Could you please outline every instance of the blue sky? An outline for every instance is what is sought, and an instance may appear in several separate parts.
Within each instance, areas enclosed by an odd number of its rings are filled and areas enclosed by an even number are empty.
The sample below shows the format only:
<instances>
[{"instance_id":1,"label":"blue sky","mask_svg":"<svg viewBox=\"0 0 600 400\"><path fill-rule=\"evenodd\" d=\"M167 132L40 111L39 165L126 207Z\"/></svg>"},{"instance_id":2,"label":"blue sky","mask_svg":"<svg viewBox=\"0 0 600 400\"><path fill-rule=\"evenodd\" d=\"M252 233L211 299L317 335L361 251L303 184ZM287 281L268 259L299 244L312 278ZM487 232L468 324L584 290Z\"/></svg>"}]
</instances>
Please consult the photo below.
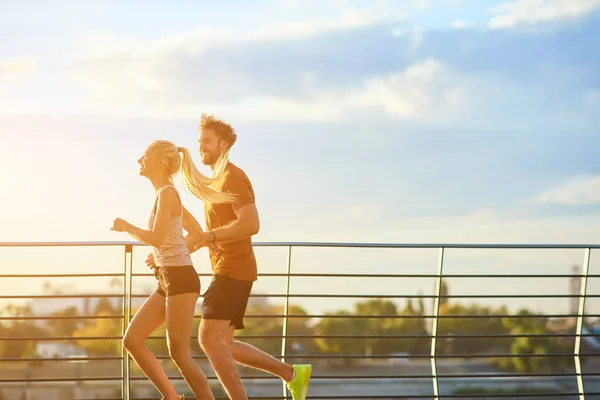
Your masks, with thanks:
<instances>
[{"instance_id":1,"label":"blue sky","mask_svg":"<svg viewBox=\"0 0 600 400\"><path fill-rule=\"evenodd\" d=\"M600 236L600 169L597 156L600 101L600 23L600 0L438 1L344 1L287 0L247 2L178 2L176 8L166 2L63 1L54 6L37 1L0 2L0 164L5 188L0 216L0 241L57 240L119 240L128 238L107 230L117 215L142 225L153 202L151 186L137 175L136 159L152 139L169 139L195 149L199 115L209 111L232 122L240 136L230 158L247 171L255 186L263 225L257 241L439 242L501 243L597 243ZM489 268L535 268L542 273L550 262L559 274L583 258L572 254L485 260ZM394 270L399 256L367 256L350 269L379 268L382 272ZM306 258L305 262L314 265L325 259L332 270L344 270L350 256L335 255ZM203 223L201 203L185 194L186 205ZM472 272L477 266L465 256L463 272ZM262 265L279 265L279 259L265 256ZM203 252L196 259L206 268ZM422 265L415 255L408 264ZM562 292L566 281L553 286Z\"/></svg>"}]
</instances>

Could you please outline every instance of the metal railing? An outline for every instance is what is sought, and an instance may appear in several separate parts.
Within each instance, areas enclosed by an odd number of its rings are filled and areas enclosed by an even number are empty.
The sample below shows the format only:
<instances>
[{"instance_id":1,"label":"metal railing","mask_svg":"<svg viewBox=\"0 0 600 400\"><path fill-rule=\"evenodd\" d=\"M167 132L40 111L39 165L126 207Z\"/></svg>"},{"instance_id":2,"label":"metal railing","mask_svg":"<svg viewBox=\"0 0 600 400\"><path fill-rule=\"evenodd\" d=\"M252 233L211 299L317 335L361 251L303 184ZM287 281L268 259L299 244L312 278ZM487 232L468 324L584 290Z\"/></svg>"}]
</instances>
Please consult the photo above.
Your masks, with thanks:
<instances>
[{"instance_id":1,"label":"metal railing","mask_svg":"<svg viewBox=\"0 0 600 400\"><path fill-rule=\"evenodd\" d=\"M595 357L597 353L582 353L582 338L596 335L583 333L584 318L598 318L600 315L585 314L586 298L600 298L600 294L588 294L588 278L600 278L590 273L591 250L600 249L600 245L488 244L402 244L263 242L254 243L254 247L282 247L287 249L286 273L259 273L259 277L280 277L285 279L285 293L273 295L251 295L255 297L283 298L283 314L251 315L246 318L282 318L282 335L238 335L238 339L281 339L281 350L277 357L288 362L294 359L335 361L393 360L398 358L416 360L429 360L431 374L326 374L316 370L312 381L327 380L354 383L361 380L371 380L375 382L373 387L394 380L414 381L420 379L431 380L431 394L407 393L380 394L379 390L366 394L320 395L317 390L311 390L310 399L345 399L490 398L553 397L590 399L600 395L600 390L586 390L584 378L600 376L600 371L590 372L583 371L582 362L583 357ZM429 334L376 335L372 334L295 335L288 334L291 319L361 318L370 320L400 317L395 315L309 314L290 314L290 300L296 298L322 298L404 299L408 298L429 299L434 302L431 314L399 316L407 320L417 318L433 320ZM121 273L34 274L0 273L3 282L8 282L10 278L118 278L123 280L122 292L118 294L92 294L0 295L0 300L68 298L93 298L120 299L122 304L121 315L43 316L0 316L0 324L12 321L45 320L85 320L122 319L120 334L109 336L63 337L53 336L5 336L0 329L0 345L18 341L121 340L131 320L134 299L147 296L133 293L133 280L151 275L133 272L133 248L143 244L132 242L0 242L0 248L33 247L120 247L124 249L123 269ZM294 272L292 261L292 250L299 247L326 248L431 249L437 249L440 254L435 274L367 274L304 273ZM544 275L526 274L446 274L444 270L444 257L447 249L548 249L579 250L583 252L581 274ZM435 280L435 292L431 295L405 295L401 286L394 295L301 294L291 293L290 286L293 278L307 278L430 278ZM444 295L442 281L446 278L495 278L525 279L539 277L550 278L581 278L580 292L576 295L534 294L512 295ZM578 298L578 313L540 314L449 315L440 313L440 306L443 299L470 298L561 298ZM428 339L430 349L429 354L288 354L288 341L303 339L326 340L335 339ZM464 319L497 318L550 318L576 318L575 332L562 333L440 334L439 323L446 318ZM550 338L574 338L572 353L440 354L438 350L440 341L459 339L530 338L537 339ZM467 380L477 378L574 379L576 383L571 390L542 394L530 393L466 394L445 394L440 391L441 383L452 379ZM575 372L555 371L540 373L463 373L445 374L440 372L439 364L441 360L459 359L546 358L565 358L572 357ZM62 383L117 381L121 383L120 398L124 400L142 399L131 395L131 383L146 380L143 376L131 376L131 360L121 346L121 354L112 356L92 356L70 357L67 361L78 362L120 361L122 365L120 376L84 377L38 377L4 378L0 371L0 391L9 384ZM57 358L47 357L6 358L0 358L1 365L16 362L54 363ZM242 376L246 380L263 380L276 378L253 374ZM284 389L280 396L259 396L253 398L268 399L290 398ZM196 360L206 359L205 355L195 355ZM152 339L165 339L165 336L153 336ZM163 361L169 356L157 356ZM174 375L171 379L182 379ZM216 380L213 374L209 379Z\"/></svg>"}]
</instances>

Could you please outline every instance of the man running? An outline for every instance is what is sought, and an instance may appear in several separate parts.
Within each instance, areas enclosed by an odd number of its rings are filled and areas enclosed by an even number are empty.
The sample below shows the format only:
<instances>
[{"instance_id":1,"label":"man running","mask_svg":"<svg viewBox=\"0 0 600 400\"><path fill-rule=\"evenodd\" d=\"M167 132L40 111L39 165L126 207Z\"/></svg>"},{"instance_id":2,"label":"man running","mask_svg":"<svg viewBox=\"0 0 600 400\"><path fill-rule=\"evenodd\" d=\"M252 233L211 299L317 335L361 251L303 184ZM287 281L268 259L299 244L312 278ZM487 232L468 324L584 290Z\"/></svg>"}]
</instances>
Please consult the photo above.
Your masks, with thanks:
<instances>
[{"instance_id":1,"label":"man running","mask_svg":"<svg viewBox=\"0 0 600 400\"><path fill-rule=\"evenodd\" d=\"M259 232L259 218L252 186L244 171L228 161L228 153L238 137L230 125L210 115L203 114L201 119L199 144L202 163L211 167L218 178L212 187L217 190L234 196L235 201L222 203L204 202L206 232L202 233L200 241L193 246L193 251L206 245L209 249L213 278L204 295L202 307L202 317L199 333L200 344L210 361L220 381L232 400L248 399L235 362L276 375L285 381L294 400L305 400L312 371L312 365L289 365L248 344L234 340L234 330L244 329L243 319L253 283L257 278L257 265L250 238Z\"/></svg>"}]
</instances>

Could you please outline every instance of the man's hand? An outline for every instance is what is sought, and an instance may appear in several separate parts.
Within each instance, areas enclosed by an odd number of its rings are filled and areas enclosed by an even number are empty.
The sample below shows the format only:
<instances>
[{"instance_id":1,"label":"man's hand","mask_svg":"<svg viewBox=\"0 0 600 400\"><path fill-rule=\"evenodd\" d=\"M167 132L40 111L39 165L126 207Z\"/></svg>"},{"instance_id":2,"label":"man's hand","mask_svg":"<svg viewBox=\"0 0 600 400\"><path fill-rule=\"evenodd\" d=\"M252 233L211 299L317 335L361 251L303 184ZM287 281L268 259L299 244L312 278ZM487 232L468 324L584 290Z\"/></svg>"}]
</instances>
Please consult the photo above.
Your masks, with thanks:
<instances>
[{"instance_id":1,"label":"man's hand","mask_svg":"<svg viewBox=\"0 0 600 400\"><path fill-rule=\"evenodd\" d=\"M145 261L145 262L148 267L152 269L157 267L156 266L154 260L153 253L150 253L147 257Z\"/></svg>"},{"instance_id":2,"label":"man's hand","mask_svg":"<svg viewBox=\"0 0 600 400\"><path fill-rule=\"evenodd\" d=\"M112 231L122 232L126 231L126 229L129 224L129 223L124 220L120 218L116 218L113 222L113 226L111 228Z\"/></svg>"},{"instance_id":3,"label":"man's hand","mask_svg":"<svg viewBox=\"0 0 600 400\"><path fill-rule=\"evenodd\" d=\"M214 237L215 239L214 233L210 232L203 232L198 234L198 240L195 244L194 246L194 250L196 250L203 247L208 247L214 243Z\"/></svg>"}]
</instances>

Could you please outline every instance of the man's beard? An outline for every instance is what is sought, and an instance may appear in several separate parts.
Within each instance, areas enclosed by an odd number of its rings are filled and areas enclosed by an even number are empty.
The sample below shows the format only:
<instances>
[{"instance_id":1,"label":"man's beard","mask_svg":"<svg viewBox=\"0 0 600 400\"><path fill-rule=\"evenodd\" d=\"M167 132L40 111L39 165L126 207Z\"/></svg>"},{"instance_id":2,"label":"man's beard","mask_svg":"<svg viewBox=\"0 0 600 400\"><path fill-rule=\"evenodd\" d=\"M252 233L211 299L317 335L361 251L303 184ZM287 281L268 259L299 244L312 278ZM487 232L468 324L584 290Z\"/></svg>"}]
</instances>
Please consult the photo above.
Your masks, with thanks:
<instances>
[{"instance_id":1,"label":"man's beard","mask_svg":"<svg viewBox=\"0 0 600 400\"><path fill-rule=\"evenodd\" d=\"M205 165L214 165L217 161L219 158L219 154L210 153L206 153L202 158L202 163Z\"/></svg>"}]
</instances>

